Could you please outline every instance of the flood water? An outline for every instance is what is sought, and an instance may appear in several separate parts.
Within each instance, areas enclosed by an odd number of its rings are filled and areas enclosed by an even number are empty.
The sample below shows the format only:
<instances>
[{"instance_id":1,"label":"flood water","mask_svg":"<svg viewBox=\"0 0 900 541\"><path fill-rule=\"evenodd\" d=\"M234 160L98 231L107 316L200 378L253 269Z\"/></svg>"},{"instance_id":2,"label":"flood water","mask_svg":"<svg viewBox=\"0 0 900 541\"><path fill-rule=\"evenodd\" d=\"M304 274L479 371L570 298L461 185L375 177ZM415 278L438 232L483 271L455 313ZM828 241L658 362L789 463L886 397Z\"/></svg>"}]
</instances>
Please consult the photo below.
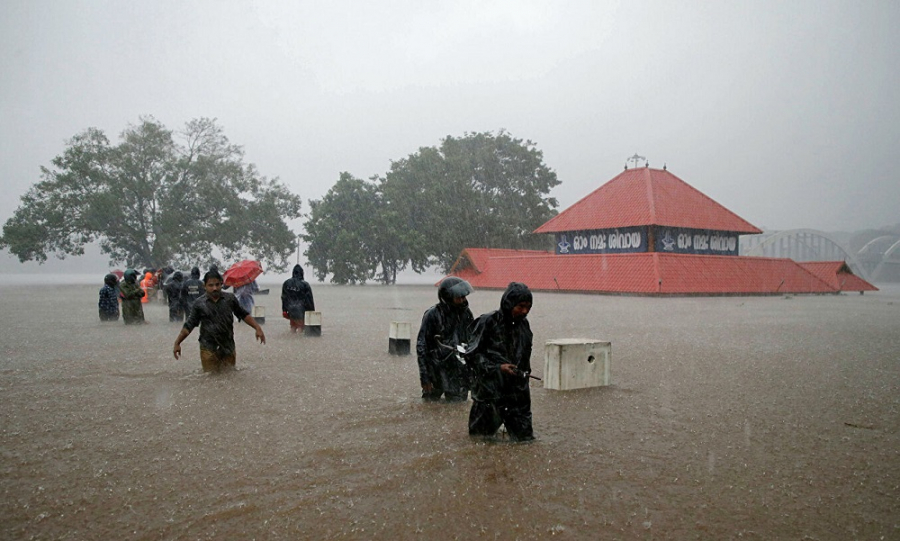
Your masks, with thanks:
<instances>
[{"instance_id":1,"label":"flood water","mask_svg":"<svg viewBox=\"0 0 900 541\"><path fill-rule=\"evenodd\" d=\"M572 539L900 539L900 288L888 286L876 293L797 297L652 298L536 293L530 318L535 337L533 367L543 377L545 341L557 338L591 338L612 342L612 386L563 392L532 386L536 443L472 440L467 434L468 404L425 404L420 399L415 357L388 354L390 321L411 321L414 336L423 311L437 300L434 286L313 287L323 319L322 337L291 336L276 295L256 297L267 309L267 345L255 344L251 327L237 323L238 371L217 377L201 373L196 330L183 344L184 355L177 362L170 352L179 327L169 323L161 303L146 306L148 325L101 324L97 316L97 285L5 285L0 290L6 308L0 316L0 491L2 539ZM501 292L478 290L469 299L475 315L497 308Z\"/></svg>"}]
</instances>

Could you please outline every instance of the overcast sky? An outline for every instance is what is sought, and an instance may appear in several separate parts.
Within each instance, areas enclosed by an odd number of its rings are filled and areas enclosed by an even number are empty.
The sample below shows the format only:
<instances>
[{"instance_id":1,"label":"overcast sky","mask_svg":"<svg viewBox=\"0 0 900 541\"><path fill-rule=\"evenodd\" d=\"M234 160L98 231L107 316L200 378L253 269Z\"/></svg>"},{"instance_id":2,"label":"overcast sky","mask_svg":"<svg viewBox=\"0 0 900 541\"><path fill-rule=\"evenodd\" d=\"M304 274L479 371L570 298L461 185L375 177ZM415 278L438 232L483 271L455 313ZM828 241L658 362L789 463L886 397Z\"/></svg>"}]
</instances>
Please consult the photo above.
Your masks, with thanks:
<instances>
[{"instance_id":1,"label":"overcast sky","mask_svg":"<svg viewBox=\"0 0 900 541\"><path fill-rule=\"evenodd\" d=\"M6 222L45 164L64 150L66 140L88 127L99 127L116 143L122 130L149 114L173 130L195 117L213 117L265 176L278 177L306 201L321 198L344 170L360 178L385 174L391 163L449 135L505 129L515 137L534 141L563 184L552 190L562 210L619 173L632 153L648 157L651 168L663 166L753 224L768 229L812 228L835 232L900 224L900 179L895 169L900 137L900 1L706 1L400 1L94 1L0 0L0 186L0 220Z\"/></svg>"}]
</instances>

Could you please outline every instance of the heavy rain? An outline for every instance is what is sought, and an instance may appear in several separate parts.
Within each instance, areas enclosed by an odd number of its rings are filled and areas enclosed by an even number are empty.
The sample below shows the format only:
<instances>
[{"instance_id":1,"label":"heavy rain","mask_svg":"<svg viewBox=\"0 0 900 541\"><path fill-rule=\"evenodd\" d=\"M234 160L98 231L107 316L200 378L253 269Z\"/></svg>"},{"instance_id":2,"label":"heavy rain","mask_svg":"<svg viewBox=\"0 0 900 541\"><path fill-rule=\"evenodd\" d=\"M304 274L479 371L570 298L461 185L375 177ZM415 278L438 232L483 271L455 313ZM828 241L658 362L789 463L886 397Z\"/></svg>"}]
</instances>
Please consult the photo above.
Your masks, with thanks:
<instances>
[{"instance_id":1,"label":"heavy rain","mask_svg":"<svg viewBox=\"0 0 900 541\"><path fill-rule=\"evenodd\" d=\"M171 346L179 326L168 322L163 304L147 303L147 325L130 327L96 321L96 286L3 286L2 347L2 521L5 538L140 539L223 538L308 539L424 538L569 539L608 538L890 539L898 536L897 499L900 482L900 370L895 359L900 343L900 291L894 285L866 295L690 298L641 298L536 292L530 319L535 333L534 373L543 376L543 344L552 338L594 338L612 342L612 385L558 392L532 384L535 443L472 439L466 432L468 404L424 403L419 394L415 357L388 354L388 332L391 321L411 321L415 333L422 309L436 301L432 285L345 287L316 285L317 306L323 311L321 337L294 335L283 318L266 319L267 344L256 344L249 326L237 324L238 370L221 376L202 373L194 335L185 341L182 360L172 359ZM477 290L469 298L473 313L495 309L500 291ZM276 300L257 296L258 305Z\"/></svg>"},{"instance_id":2,"label":"heavy rain","mask_svg":"<svg viewBox=\"0 0 900 541\"><path fill-rule=\"evenodd\" d=\"M900 539L900 186L893 165L900 138L900 3L814 0L678 4L659 0L546 2L533 0L447 3L163 1L133 4L9 0L0 19L0 220L0 293L5 309L0 317L0 539L781 539ZM460 230L467 248L535 248L533 230L550 214L569 208L624 169L668 171L764 232L757 236L677 224L654 238L639 223L558 233L559 253L651 251L656 241L684 253L812 260L817 249L871 279L879 290L808 295L771 291L761 296L634 296L548 291L561 283L534 291L531 398L536 440L516 443L505 430L485 439L467 434L471 401L423 401L416 356L388 351L392 324L409 324L414 342L424 311L438 301L436 285L460 252ZM251 257L242 241L254 240L261 259L275 236L289 266L259 275L266 344L255 341L253 328L235 321L236 371L203 373L196 329L172 356L180 326L157 299L143 305L146 325L98 321L98 291L107 272L164 252L181 269ZM113 180L98 191L60 174L75 203L97 195L104 204L83 215L121 227L113 236L85 230L49 236L48 260L36 261L34 220L67 220L85 209L26 208L31 188L62 170L93 178L141 160L108 161L127 134L158 135L169 130L177 144L142 147L171 157L154 172L186 182L194 214L185 211L187 198L144 197L150 211L123 197L143 198L140 190ZM369 241L395 224L379 219L407 209L419 222L398 227L432 235L424 271L404 257L366 269L352 247L335 259L351 277L334 286L335 267L318 276L308 238L313 208L346 179L352 200L387 204L346 210ZM569 338L611 343L610 384L562 392L548 387L547 342ZM470 161L435 159L441 142L469 143L486 135L508 138L493 155L516 170L511 150L525 140L540 166L515 173L543 187L514 200L505 196L523 188L489 167L468 180ZM296 257L314 291L322 335L292 333L277 295ZM243 216L255 231L211 227L232 245L193 237L204 201L216 194L235 214L260 200L274 201L266 218ZM467 297L474 316L497 309L502 290L479 286ZM118 243L163 206L170 222L143 223L142 256ZM200 150L234 158L237 167L208 168ZM486 215L506 218L497 229L469 226ZM599 276L615 272L609 257L592 270ZM326 247L344 224L317 237ZM271 193L246 188L261 178ZM242 191L222 189L227 174ZM135 214L110 219L122 207Z\"/></svg>"}]
</instances>

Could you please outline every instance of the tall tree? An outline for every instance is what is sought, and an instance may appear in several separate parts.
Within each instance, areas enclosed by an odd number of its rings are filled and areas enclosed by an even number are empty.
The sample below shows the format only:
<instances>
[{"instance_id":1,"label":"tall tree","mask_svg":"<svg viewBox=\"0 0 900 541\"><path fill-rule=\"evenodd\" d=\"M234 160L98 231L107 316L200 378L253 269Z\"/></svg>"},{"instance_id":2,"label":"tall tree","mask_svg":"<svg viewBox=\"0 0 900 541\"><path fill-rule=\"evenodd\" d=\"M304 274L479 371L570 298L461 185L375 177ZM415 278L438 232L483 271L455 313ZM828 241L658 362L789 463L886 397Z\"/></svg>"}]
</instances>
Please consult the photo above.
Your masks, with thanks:
<instances>
[{"instance_id":1,"label":"tall tree","mask_svg":"<svg viewBox=\"0 0 900 541\"><path fill-rule=\"evenodd\" d=\"M70 139L64 153L51 161L53 168L42 167L42 179L21 198L21 204L4 226L0 244L23 260L46 261L49 253L61 257L83 254L85 244L99 240L101 251L109 255L112 262L157 267L170 263L186 267L193 263L218 261L217 254L227 261L249 256L278 271L286 268L297 238L284 221L300 217L301 200L277 180L263 178L252 164L243 164L243 149L230 143L214 120L202 118L190 121L177 135L149 116L122 132L120 144L112 147L103 132L92 127Z\"/></svg>"},{"instance_id":2,"label":"tall tree","mask_svg":"<svg viewBox=\"0 0 900 541\"><path fill-rule=\"evenodd\" d=\"M319 280L324 280L328 274L332 275L330 282L338 284L362 284L372 277L377 264L377 255L375 249L373 219L377 214L378 201L375 186L353 176L346 172L342 172L338 181L321 200L310 200L310 213L305 225L304 240L310 244L305 253Z\"/></svg>"},{"instance_id":3,"label":"tall tree","mask_svg":"<svg viewBox=\"0 0 900 541\"><path fill-rule=\"evenodd\" d=\"M520 248L545 248L545 239L535 237L531 232L556 214L558 203L555 198L547 197L551 188L559 184L556 174L543 163L543 154L533 142L514 138L502 130L496 135L489 132L466 134L463 138L446 137L439 148L423 148L405 159L394 162L382 184L381 189L400 215L398 222L404 223L407 241L403 257L416 267L421 267L424 259L448 271L464 247Z\"/></svg>"}]
</instances>

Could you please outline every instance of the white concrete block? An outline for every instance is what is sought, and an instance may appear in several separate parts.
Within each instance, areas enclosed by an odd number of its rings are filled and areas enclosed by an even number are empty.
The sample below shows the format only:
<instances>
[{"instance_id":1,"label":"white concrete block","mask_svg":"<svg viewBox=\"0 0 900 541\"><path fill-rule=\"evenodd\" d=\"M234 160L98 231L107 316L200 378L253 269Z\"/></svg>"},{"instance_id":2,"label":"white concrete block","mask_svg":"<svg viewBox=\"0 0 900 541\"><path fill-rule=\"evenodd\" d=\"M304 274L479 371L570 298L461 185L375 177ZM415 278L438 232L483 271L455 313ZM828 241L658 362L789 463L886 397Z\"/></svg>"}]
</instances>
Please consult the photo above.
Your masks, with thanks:
<instances>
[{"instance_id":1,"label":"white concrete block","mask_svg":"<svg viewBox=\"0 0 900 541\"><path fill-rule=\"evenodd\" d=\"M411 324L408 322L397 322L395 321L390 323L389 338L389 353L393 355L409 355L411 350Z\"/></svg>"},{"instance_id":2,"label":"white concrete block","mask_svg":"<svg viewBox=\"0 0 900 541\"><path fill-rule=\"evenodd\" d=\"M305 324L303 332L305 336L321 336L322 328L321 330L322 316L321 312L315 311L306 311L304 315L304 322Z\"/></svg>"},{"instance_id":3,"label":"white concrete block","mask_svg":"<svg viewBox=\"0 0 900 541\"><path fill-rule=\"evenodd\" d=\"M556 339L545 342L545 353L544 388L558 390L567 390L610 385L611 342L579 338L577 339Z\"/></svg>"},{"instance_id":4,"label":"white concrete block","mask_svg":"<svg viewBox=\"0 0 900 541\"><path fill-rule=\"evenodd\" d=\"M393 321L390 323L389 338L411 340L411 324L408 322L401 322Z\"/></svg>"}]
</instances>

